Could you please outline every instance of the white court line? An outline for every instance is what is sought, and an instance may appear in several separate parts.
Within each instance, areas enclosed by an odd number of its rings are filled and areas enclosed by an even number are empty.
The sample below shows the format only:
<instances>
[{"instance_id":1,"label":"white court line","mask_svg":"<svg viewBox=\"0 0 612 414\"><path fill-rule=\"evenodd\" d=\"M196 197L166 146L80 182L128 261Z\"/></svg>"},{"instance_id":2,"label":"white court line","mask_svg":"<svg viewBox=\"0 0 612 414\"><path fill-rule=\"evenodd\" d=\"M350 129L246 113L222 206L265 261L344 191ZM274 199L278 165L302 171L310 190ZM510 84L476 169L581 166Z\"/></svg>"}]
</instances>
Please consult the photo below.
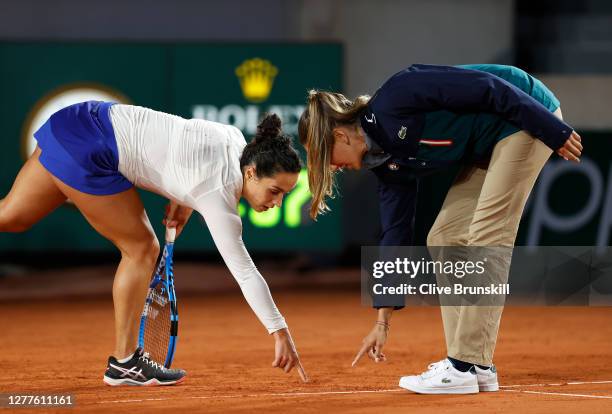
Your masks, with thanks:
<instances>
[{"instance_id":1,"label":"white court line","mask_svg":"<svg viewBox=\"0 0 612 414\"><path fill-rule=\"evenodd\" d=\"M516 390L503 390L501 391L508 392L525 393L529 394L552 395L559 396L582 397L589 398L608 399L612 399L612 396L604 396L594 395L578 394L566 393L546 392L534 391Z\"/></svg>"},{"instance_id":2,"label":"white court line","mask_svg":"<svg viewBox=\"0 0 612 414\"><path fill-rule=\"evenodd\" d=\"M499 388L510 388L529 387L536 387L557 386L562 386L568 384L566 383L551 383L547 384L529 384L509 385L500 385Z\"/></svg>"},{"instance_id":3,"label":"white court line","mask_svg":"<svg viewBox=\"0 0 612 414\"><path fill-rule=\"evenodd\" d=\"M582 381L580 382L569 382L566 384L570 385L574 385L591 384L605 384L612 383L612 381L598 381L586 382Z\"/></svg>"},{"instance_id":4,"label":"white court line","mask_svg":"<svg viewBox=\"0 0 612 414\"><path fill-rule=\"evenodd\" d=\"M182 399L222 399L245 398L270 397L289 397L310 396L333 395L360 394L385 393L394 392L406 392L406 390L398 388L393 389L365 390L331 391L313 392L277 393L249 394L216 395L202 396L191 396L176 398L152 398L104 401L98 401L97 404L129 403L155 401L162 401ZM593 398L612 399L612 396L600 396L576 394L530 391L503 388L538 387L554 386L577 385L600 384L611 384L612 380L606 380L602 381L582 381L559 383L552 383L513 385L500 386L502 391L511 392L518 392L535 394L554 395Z\"/></svg>"},{"instance_id":5,"label":"white court line","mask_svg":"<svg viewBox=\"0 0 612 414\"><path fill-rule=\"evenodd\" d=\"M215 395L207 396L193 396L183 397L180 399L221 399L242 398L265 397L273 396L274 397L296 397L303 396L326 395L360 394L371 393L402 392L405 389L394 388L396 389L366 390L332 391L320 392L307 392L285 393L274 393L252 394ZM178 398L147 398L145 399L117 400L105 401L99 401L98 404L113 403L123 403L138 402L155 401L174 400Z\"/></svg>"},{"instance_id":6,"label":"white court line","mask_svg":"<svg viewBox=\"0 0 612 414\"><path fill-rule=\"evenodd\" d=\"M508 388L531 387L538 387L557 386L574 385L597 384L612 384L612 380L606 380L602 381L585 381L567 382L561 383L533 384L511 385L500 385L500 388Z\"/></svg>"}]
</instances>

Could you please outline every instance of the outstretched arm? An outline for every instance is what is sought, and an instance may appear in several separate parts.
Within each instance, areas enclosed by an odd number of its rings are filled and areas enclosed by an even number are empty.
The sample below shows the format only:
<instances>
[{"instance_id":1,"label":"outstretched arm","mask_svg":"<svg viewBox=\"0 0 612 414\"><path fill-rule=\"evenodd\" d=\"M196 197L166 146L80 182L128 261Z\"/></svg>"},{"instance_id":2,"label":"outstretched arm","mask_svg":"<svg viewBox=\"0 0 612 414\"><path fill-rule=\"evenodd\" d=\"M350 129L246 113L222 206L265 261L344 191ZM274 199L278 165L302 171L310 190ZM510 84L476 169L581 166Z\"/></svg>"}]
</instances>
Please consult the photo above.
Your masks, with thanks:
<instances>
[{"instance_id":1,"label":"outstretched arm","mask_svg":"<svg viewBox=\"0 0 612 414\"><path fill-rule=\"evenodd\" d=\"M302 366L293 341L284 318L276 306L266 282L257 269L247 251L242 239L242 224L235 208L227 198L222 191L216 191L199 198L197 202L197 209L204 218L216 245L227 266L239 285L246 300L258 318L275 340L275 358L272 366L283 369L286 373L296 366L303 381L309 381Z\"/></svg>"},{"instance_id":2,"label":"outstretched arm","mask_svg":"<svg viewBox=\"0 0 612 414\"><path fill-rule=\"evenodd\" d=\"M564 122L556 117L543 105L520 89L506 81L490 73L447 66L427 65L414 65L392 76L379 92L385 94L389 107L408 113L442 110L447 110L460 113L479 112L494 113L511 122L541 140L556 152L564 145L572 132L572 128Z\"/></svg>"},{"instance_id":3,"label":"outstretched arm","mask_svg":"<svg viewBox=\"0 0 612 414\"><path fill-rule=\"evenodd\" d=\"M287 327L285 320L275 305L267 284L253 262L242 240L242 225L240 217L225 200L221 192L217 191L199 198L197 202L197 209L203 217L208 227L217 248L227 266L241 289L246 300L260 321L270 334Z\"/></svg>"}]
</instances>

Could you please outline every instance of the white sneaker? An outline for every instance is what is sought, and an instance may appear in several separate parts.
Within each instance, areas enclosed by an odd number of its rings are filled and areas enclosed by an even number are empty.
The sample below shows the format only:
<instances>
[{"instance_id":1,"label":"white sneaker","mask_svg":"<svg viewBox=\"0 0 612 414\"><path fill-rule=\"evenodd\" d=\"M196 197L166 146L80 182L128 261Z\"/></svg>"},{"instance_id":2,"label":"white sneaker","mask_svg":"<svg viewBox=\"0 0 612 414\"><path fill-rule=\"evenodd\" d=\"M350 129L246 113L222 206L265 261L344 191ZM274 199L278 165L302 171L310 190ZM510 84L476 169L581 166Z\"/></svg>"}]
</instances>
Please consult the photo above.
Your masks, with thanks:
<instances>
[{"instance_id":1,"label":"white sneaker","mask_svg":"<svg viewBox=\"0 0 612 414\"><path fill-rule=\"evenodd\" d=\"M443 360L429 365L428 370L420 375L402 377L399 382L399 387L421 394L473 394L479 392L477 377L473 368L466 372L462 372L456 369L448 359Z\"/></svg>"},{"instance_id":2,"label":"white sneaker","mask_svg":"<svg viewBox=\"0 0 612 414\"><path fill-rule=\"evenodd\" d=\"M491 367L487 369L481 369L477 366L474 366L476 373L478 385L481 392L494 392L499 390L498 380L497 373L495 365L491 365Z\"/></svg>"}]
</instances>

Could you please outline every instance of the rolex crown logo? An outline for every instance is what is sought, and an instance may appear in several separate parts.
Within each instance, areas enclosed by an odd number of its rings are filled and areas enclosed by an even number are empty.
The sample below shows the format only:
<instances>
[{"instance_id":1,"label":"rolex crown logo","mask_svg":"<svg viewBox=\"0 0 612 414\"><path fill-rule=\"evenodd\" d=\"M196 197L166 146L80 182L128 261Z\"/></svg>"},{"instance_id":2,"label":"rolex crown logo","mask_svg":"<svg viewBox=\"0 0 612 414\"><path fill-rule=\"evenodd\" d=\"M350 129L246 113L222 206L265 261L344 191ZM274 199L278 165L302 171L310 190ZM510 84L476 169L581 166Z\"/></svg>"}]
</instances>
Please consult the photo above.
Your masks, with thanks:
<instances>
[{"instance_id":1,"label":"rolex crown logo","mask_svg":"<svg viewBox=\"0 0 612 414\"><path fill-rule=\"evenodd\" d=\"M274 80L279 70L269 61L259 58L252 58L244 61L241 65L237 67L235 72L239 80L242 91L245 98L250 101L256 103L265 101L268 97L272 89Z\"/></svg>"}]
</instances>

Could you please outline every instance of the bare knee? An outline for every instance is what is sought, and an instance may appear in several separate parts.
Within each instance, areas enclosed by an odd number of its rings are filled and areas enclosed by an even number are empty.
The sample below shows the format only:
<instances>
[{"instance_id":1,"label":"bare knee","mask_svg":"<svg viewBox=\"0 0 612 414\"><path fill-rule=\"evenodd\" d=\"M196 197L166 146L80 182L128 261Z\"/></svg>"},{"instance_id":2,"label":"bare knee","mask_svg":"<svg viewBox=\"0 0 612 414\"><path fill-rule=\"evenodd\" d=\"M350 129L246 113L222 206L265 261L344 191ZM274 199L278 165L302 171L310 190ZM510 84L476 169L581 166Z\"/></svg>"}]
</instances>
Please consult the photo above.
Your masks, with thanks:
<instances>
[{"instance_id":1,"label":"bare knee","mask_svg":"<svg viewBox=\"0 0 612 414\"><path fill-rule=\"evenodd\" d=\"M15 214L10 207L6 205L6 199L2 199L0 202L0 232L9 232L14 233L23 232L31 228L32 224L28 222L21 220L19 214Z\"/></svg>"},{"instance_id":2,"label":"bare knee","mask_svg":"<svg viewBox=\"0 0 612 414\"><path fill-rule=\"evenodd\" d=\"M153 235L148 239L131 246L126 247L122 249L122 257L123 257L147 267L154 267L160 252L160 246L156 237Z\"/></svg>"}]
</instances>

